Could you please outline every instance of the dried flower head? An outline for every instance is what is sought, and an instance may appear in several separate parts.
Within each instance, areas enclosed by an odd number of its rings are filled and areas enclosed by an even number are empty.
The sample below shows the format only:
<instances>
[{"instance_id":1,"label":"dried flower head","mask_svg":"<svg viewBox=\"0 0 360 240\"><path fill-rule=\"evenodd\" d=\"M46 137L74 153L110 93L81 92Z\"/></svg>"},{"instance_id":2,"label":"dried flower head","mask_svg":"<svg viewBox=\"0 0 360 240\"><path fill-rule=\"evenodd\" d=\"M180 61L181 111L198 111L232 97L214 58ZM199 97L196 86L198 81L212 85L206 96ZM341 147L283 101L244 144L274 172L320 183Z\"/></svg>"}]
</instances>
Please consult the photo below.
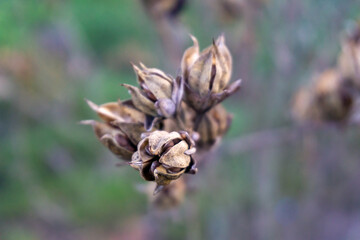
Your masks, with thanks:
<instances>
[{"instance_id":1,"label":"dried flower head","mask_svg":"<svg viewBox=\"0 0 360 240\"><path fill-rule=\"evenodd\" d=\"M231 117L219 103L240 88L240 80L228 85L231 76L232 66L232 60L231 55L226 45L224 36L220 36L214 43L200 53L197 40L193 36L194 46L186 50L183 56L181 66L182 74L175 79L159 69L146 67L142 62L139 66L133 65L138 81L139 87L123 84L128 89L132 100L108 103L99 106L89 101L89 106L99 115L103 122L97 122L93 120L82 121L82 123L92 125L98 139L116 155L126 160L130 160L129 165L140 172L142 178L156 183L155 194L163 189L163 193L157 198L157 202L169 202L171 206L181 201L184 189L178 184L168 185L173 181L178 179L185 173L195 174L197 170L194 158L196 152L195 141L200 151L208 150L218 142L230 126ZM176 182L184 184L183 180Z\"/></svg>"},{"instance_id":2,"label":"dried flower head","mask_svg":"<svg viewBox=\"0 0 360 240\"><path fill-rule=\"evenodd\" d=\"M317 77L315 79L314 83L309 87L300 89L295 98L293 111L296 118L301 121L331 122L343 122L348 120L351 113L354 100L354 98L351 92L344 83L344 79L335 69L331 69L324 72Z\"/></svg>"},{"instance_id":3,"label":"dried flower head","mask_svg":"<svg viewBox=\"0 0 360 240\"><path fill-rule=\"evenodd\" d=\"M239 80L228 86L228 83L231 77L232 65L232 57L225 43L225 38L222 34L213 44L201 52L199 52L199 45L197 39L191 35L194 45L186 50L182 58L181 67L185 83L186 95L186 100L188 104L198 111L204 112L219 103L239 89L241 81Z\"/></svg>"},{"instance_id":4,"label":"dried flower head","mask_svg":"<svg viewBox=\"0 0 360 240\"><path fill-rule=\"evenodd\" d=\"M187 132L177 132L153 131L155 132L144 134L144 137L138 145L137 152L134 153L130 165L134 168L140 171L141 176L148 181L155 181L159 186L168 185L173 180L178 178L185 173L196 173L195 163L191 155L195 153L194 143Z\"/></svg>"}]
</instances>

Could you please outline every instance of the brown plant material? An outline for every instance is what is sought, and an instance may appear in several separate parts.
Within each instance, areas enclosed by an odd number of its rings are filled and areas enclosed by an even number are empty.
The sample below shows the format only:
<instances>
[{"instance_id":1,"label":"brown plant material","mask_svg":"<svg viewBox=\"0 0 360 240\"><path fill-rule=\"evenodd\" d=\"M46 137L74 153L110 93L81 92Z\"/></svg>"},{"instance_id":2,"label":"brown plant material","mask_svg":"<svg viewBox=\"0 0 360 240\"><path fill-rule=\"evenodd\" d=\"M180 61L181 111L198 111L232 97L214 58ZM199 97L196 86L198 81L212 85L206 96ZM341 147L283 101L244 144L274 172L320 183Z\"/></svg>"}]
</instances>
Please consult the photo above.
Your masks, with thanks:
<instances>
[{"instance_id":1,"label":"brown plant material","mask_svg":"<svg viewBox=\"0 0 360 240\"><path fill-rule=\"evenodd\" d=\"M194 45L186 50L182 58L181 67L185 83L186 95L186 102L197 111L202 112L206 112L212 107L221 102L240 88L241 80L236 81L230 85L227 84L230 81L232 69L232 57L225 43L225 39L222 34L213 44L201 52L199 52L199 45L197 39L191 35Z\"/></svg>"},{"instance_id":2,"label":"brown plant material","mask_svg":"<svg viewBox=\"0 0 360 240\"><path fill-rule=\"evenodd\" d=\"M300 89L294 97L293 114L296 119L301 122L316 122L320 123L327 122L331 122L341 124L358 122L357 117L359 114L357 104L359 100L360 86L360 22L358 22L342 41L342 47L338 59L336 68L327 70L315 78L313 82L309 85Z\"/></svg>"},{"instance_id":3,"label":"brown plant material","mask_svg":"<svg viewBox=\"0 0 360 240\"><path fill-rule=\"evenodd\" d=\"M176 114L178 108L181 102L183 91L183 85L181 76L175 79L156 68L148 68L144 65L140 63L140 68L134 64L133 67L137 75L140 88L135 87L127 84L123 84L129 91L132 97L132 101L137 108L148 116L150 123L146 122L146 128L150 129L155 117L162 117L169 118Z\"/></svg>"},{"instance_id":4,"label":"brown plant material","mask_svg":"<svg viewBox=\"0 0 360 240\"><path fill-rule=\"evenodd\" d=\"M99 106L89 101L89 105L99 116L104 122L97 122L93 120L82 121L82 123L92 125L99 140L112 152L119 157L130 161L129 165L140 172L140 176L147 181L152 181L156 183L154 194L164 190L163 194L159 197L158 202L179 202L183 189L176 184L168 185L173 181L178 179L185 173L194 174L198 171L193 157L196 152L195 141L200 150L208 150L214 146L226 132L231 122L231 117L219 103L240 88L240 80L228 86L231 75L232 67L231 55L226 45L224 36L220 36L212 45L200 53L196 38L192 37L194 42L194 46L186 50L181 63L182 75L174 78L160 70L155 68L149 68L142 64L133 66L138 79L139 87L123 84L128 89L132 100L104 104ZM169 205L177 205L173 203Z\"/></svg>"},{"instance_id":5,"label":"brown plant material","mask_svg":"<svg viewBox=\"0 0 360 240\"><path fill-rule=\"evenodd\" d=\"M225 108L219 104L213 108L208 112L205 115L200 122L198 132L200 135L199 141L197 143L200 147L208 148L212 146L221 139L221 138L226 132L231 124L232 116L226 112Z\"/></svg>"},{"instance_id":6,"label":"brown plant material","mask_svg":"<svg viewBox=\"0 0 360 240\"><path fill-rule=\"evenodd\" d=\"M164 185L168 185L173 180L177 180L183 173L196 173L195 163L191 155L195 153L196 149L194 147L195 143L190 137L187 132L177 132L155 131L153 132L144 134L144 138L139 142L137 150L138 151L133 154L130 166L140 171L140 175L147 181L155 181L158 185L155 192L161 189Z\"/></svg>"},{"instance_id":7,"label":"brown plant material","mask_svg":"<svg viewBox=\"0 0 360 240\"><path fill-rule=\"evenodd\" d=\"M350 116L354 102L354 98L350 91L346 85L343 77L334 69L330 69L320 74L310 86L300 89L296 95L294 100L293 111L295 118L302 122L306 121L323 122L333 122L342 123L347 121Z\"/></svg>"},{"instance_id":8,"label":"brown plant material","mask_svg":"<svg viewBox=\"0 0 360 240\"><path fill-rule=\"evenodd\" d=\"M145 131L144 126L145 117L143 113L135 109L131 101L121 102L113 102L104 104L99 106L88 100L87 101L88 105L96 112L103 121L104 122L99 122L92 120L86 120L80 123L85 124L92 125L97 138L114 154L118 157L125 160L131 160L131 156L136 150L136 146L141 139L141 134Z\"/></svg>"}]
</instances>

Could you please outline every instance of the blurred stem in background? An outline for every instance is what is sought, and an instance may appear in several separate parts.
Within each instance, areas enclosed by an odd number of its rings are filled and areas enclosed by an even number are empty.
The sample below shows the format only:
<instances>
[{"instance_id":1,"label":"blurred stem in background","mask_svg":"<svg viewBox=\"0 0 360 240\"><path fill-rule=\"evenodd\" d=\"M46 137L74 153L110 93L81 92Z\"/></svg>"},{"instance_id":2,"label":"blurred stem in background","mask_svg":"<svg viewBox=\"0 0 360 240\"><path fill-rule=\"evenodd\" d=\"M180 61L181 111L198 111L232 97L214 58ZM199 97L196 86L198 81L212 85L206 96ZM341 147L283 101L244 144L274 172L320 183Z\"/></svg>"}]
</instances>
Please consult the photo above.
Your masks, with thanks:
<instances>
[{"instance_id":1,"label":"blurred stem in background","mask_svg":"<svg viewBox=\"0 0 360 240\"><path fill-rule=\"evenodd\" d=\"M359 18L360 4L351 0L268 0L265 5L248 6L252 9L225 19L218 13L216 1L188 1L187 6L172 23L149 23L150 19L143 11L140 1L106 1L74 0L68 1L6 0L0 2L0 112L0 226L1 238L12 240L31 239L148 239L143 229L158 220L156 235L163 239L220 239L358 239L360 226L359 185L359 131L357 126L339 130L328 126L315 130L302 130L292 126L289 110L291 98L296 89L308 81L313 74L334 65L340 49L339 36L349 21ZM222 148L212 155L213 159L203 171L199 173L186 201L175 214L164 213L162 217L148 215L146 195L138 192L129 182L141 182L135 171L124 168L114 168L115 159L98 145L90 132L75 123L92 115L82 98L90 98L97 102L129 98L128 92L119 86L122 81L131 84L136 80L129 62L143 61L147 66L163 68L175 74L180 60L177 56L191 43L186 32L198 35L201 46L209 45L212 38L224 32L230 49L234 52L235 75L244 79L244 88L241 95L225 103L229 111L234 113L234 121Z\"/></svg>"}]
</instances>

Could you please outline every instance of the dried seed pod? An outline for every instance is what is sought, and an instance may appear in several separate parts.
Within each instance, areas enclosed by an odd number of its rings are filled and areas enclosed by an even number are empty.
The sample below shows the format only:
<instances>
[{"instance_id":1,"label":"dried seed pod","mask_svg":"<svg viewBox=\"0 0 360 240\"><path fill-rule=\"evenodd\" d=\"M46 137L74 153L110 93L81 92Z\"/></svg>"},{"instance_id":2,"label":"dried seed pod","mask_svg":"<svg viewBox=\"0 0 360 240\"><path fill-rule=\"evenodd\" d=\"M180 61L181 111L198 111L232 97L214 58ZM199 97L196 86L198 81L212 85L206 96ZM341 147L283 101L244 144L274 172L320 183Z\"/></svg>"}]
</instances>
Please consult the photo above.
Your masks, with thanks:
<instances>
[{"instance_id":1,"label":"dried seed pod","mask_svg":"<svg viewBox=\"0 0 360 240\"><path fill-rule=\"evenodd\" d=\"M219 103L240 88L241 81L239 80L228 86L228 83L231 77L232 65L232 57L225 43L225 39L222 34L214 43L199 54L199 47L197 39L191 35L194 45L186 50L182 59L181 67L186 88L186 102L196 110L202 112L209 110L213 106Z\"/></svg>"},{"instance_id":2,"label":"dried seed pod","mask_svg":"<svg viewBox=\"0 0 360 240\"><path fill-rule=\"evenodd\" d=\"M335 69L331 69L324 72L317 77L314 82L309 88L305 88L299 91L295 98L293 112L294 110L294 115L298 120L303 121L328 122L342 122L347 121L351 113L354 102L354 97L351 90L347 86L341 75Z\"/></svg>"},{"instance_id":3,"label":"dried seed pod","mask_svg":"<svg viewBox=\"0 0 360 240\"><path fill-rule=\"evenodd\" d=\"M140 67L133 65L135 72L137 75L140 88L135 87L127 84L123 84L130 92L135 107L150 117L150 123L156 117L168 118L175 115L182 99L183 93L183 84L181 76L175 79L158 69L152 68L148 68L144 65L140 63ZM147 124L146 128L148 129L152 124Z\"/></svg>"},{"instance_id":4,"label":"dried seed pod","mask_svg":"<svg viewBox=\"0 0 360 240\"><path fill-rule=\"evenodd\" d=\"M299 89L296 93L293 99L292 110L292 114L295 120L296 119L298 122L303 123L310 121L308 120L316 121L320 121L321 117L320 113L319 108L315 107L315 96L312 88L311 88L307 86Z\"/></svg>"},{"instance_id":5,"label":"dried seed pod","mask_svg":"<svg viewBox=\"0 0 360 240\"><path fill-rule=\"evenodd\" d=\"M354 102L353 97L351 93L344 84L342 76L338 72L334 70L328 70L321 74L317 80L315 84L315 99L316 103L321 110L321 117L325 120L339 122L347 120L351 112L352 107Z\"/></svg>"},{"instance_id":6,"label":"dried seed pod","mask_svg":"<svg viewBox=\"0 0 360 240\"><path fill-rule=\"evenodd\" d=\"M92 120L85 120L80 123L92 125L95 133L99 140L113 153L120 158L126 160L131 160L131 156L136 150L137 145L141 139L141 134L145 131L144 127L145 115L136 109L134 107L131 101L121 102L111 102L99 106L90 101L87 101L88 105L96 112L103 121L103 123Z\"/></svg>"},{"instance_id":7,"label":"dried seed pod","mask_svg":"<svg viewBox=\"0 0 360 240\"><path fill-rule=\"evenodd\" d=\"M197 145L201 148L208 148L214 145L226 132L231 124L232 116L219 104L206 113L199 125L198 132L200 135L199 142L198 140Z\"/></svg>"},{"instance_id":8,"label":"dried seed pod","mask_svg":"<svg viewBox=\"0 0 360 240\"><path fill-rule=\"evenodd\" d=\"M155 181L158 186L156 190L160 190L164 185L168 185L171 181L179 178L184 173L196 173L195 162L191 156L195 151L194 142L186 132L177 132L155 131L151 133L145 133L143 138L139 143L137 147L137 152L134 153L130 165L134 168L140 171L140 175L147 181Z\"/></svg>"}]
</instances>

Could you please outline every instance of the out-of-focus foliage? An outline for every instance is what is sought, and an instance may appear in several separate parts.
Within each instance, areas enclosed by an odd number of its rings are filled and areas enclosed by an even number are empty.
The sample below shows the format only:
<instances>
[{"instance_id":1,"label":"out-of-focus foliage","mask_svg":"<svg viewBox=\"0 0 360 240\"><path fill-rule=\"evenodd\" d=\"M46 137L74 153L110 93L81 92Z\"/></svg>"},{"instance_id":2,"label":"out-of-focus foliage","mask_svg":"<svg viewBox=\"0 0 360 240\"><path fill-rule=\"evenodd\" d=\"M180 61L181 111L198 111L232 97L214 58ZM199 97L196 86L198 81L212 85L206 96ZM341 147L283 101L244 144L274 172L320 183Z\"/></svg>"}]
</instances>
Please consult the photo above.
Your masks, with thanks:
<instances>
[{"instance_id":1,"label":"out-of-focus foliage","mask_svg":"<svg viewBox=\"0 0 360 240\"><path fill-rule=\"evenodd\" d=\"M176 20L184 25L178 33L185 44L177 46L180 53L191 45L187 32L197 35L201 47L209 45L212 38L224 32L230 49L233 54L234 70L233 76L240 76L244 82L242 93L225 103L229 112L234 113L233 124L221 148L209 160L209 165L192 180L196 183L184 204L169 221L162 215L147 215L147 195L136 190L146 188L130 184L142 182L137 173L130 168L116 168L117 159L100 146L89 129L76 123L93 115L83 99L88 98L98 103L127 99L129 95L120 83L134 84L136 79L129 62L143 61L148 67L158 67L175 74L177 69L170 65L155 23L146 15L140 1L44 0L0 0L0 238L12 240L35 239L144 239L148 226L155 221L162 224L153 226L160 238L183 239L291 239L358 239L360 226L359 172L360 168L358 143L360 131L354 127L344 130L329 128L311 131L295 137L293 131L281 126L292 128L289 108L292 95L299 86L305 84L313 74L334 65L340 49L340 35L350 22L359 18L360 4L351 0L270 0L252 10L250 15L224 22L211 5L215 1L190 1Z\"/></svg>"}]
</instances>

